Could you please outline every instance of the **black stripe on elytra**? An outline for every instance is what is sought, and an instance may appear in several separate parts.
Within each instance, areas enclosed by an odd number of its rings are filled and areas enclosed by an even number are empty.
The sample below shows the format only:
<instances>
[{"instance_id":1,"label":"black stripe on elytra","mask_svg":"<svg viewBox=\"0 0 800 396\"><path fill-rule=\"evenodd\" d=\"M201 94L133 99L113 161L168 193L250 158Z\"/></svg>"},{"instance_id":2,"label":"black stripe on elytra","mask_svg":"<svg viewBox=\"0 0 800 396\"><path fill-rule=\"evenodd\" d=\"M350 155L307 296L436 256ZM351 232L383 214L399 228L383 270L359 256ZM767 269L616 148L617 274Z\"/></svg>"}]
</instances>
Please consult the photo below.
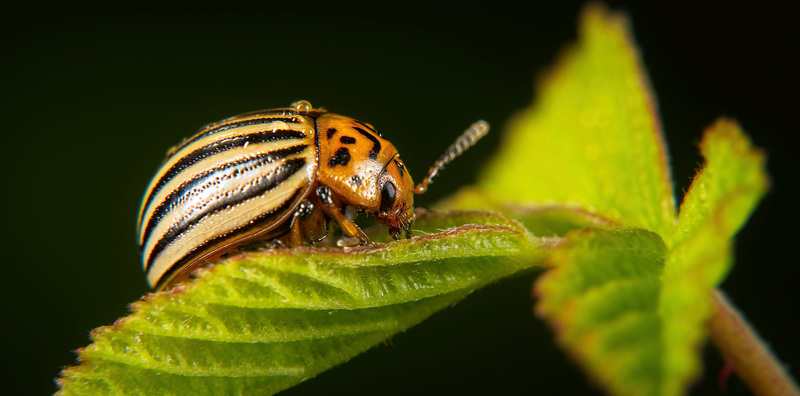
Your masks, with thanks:
<instances>
[{"instance_id":1,"label":"black stripe on elytra","mask_svg":"<svg viewBox=\"0 0 800 396\"><path fill-rule=\"evenodd\" d=\"M160 283L164 280L170 279L175 272L183 270L184 265L209 248L229 238L234 234L248 231L254 228L261 227L287 211L299 200L303 190L299 189L288 199L282 204L271 211L263 213L255 218L252 221L230 231L210 239L192 249L163 273L160 278L156 281L157 289L161 286Z\"/></svg>"},{"instance_id":2,"label":"black stripe on elytra","mask_svg":"<svg viewBox=\"0 0 800 396\"><path fill-rule=\"evenodd\" d=\"M330 140L337 131L335 128L328 128L326 132L327 139Z\"/></svg>"},{"instance_id":3,"label":"black stripe on elytra","mask_svg":"<svg viewBox=\"0 0 800 396\"><path fill-rule=\"evenodd\" d=\"M236 205L263 194L277 187L306 165L306 161L303 157L285 161L285 162L268 174L258 179L243 193L233 195L213 202L202 209L201 213L189 217L184 215L164 233L150 252L146 268L150 267L155 259L178 235L187 232L202 220L208 216Z\"/></svg>"},{"instance_id":4,"label":"black stripe on elytra","mask_svg":"<svg viewBox=\"0 0 800 396\"><path fill-rule=\"evenodd\" d=\"M231 168L244 167L255 167L274 162L291 155L301 153L307 149L309 145L297 145L274 151L260 154L254 157L239 160L222 164L216 167L208 169L183 183L169 193L152 212L152 214L145 227L144 236L142 240L143 246L150 237L151 233L165 215L171 210L178 206L178 201L186 194L192 190L199 187L218 176L219 172L223 172Z\"/></svg>"},{"instance_id":5,"label":"black stripe on elytra","mask_svg":"<svg viewBox=\"0 0 800 396\"><path fill-rule=\"evenodd\" d=\"M227 123L224 120L217 124L211 124L213 127L183 142L177 147L174 150L173 155L188 145L211 135L217 133L236 128L255 125L260 125L275 122L283 122L289 124L297 124L301 122L297 117L274 117L259 118L241 121L235 121ZM170 155L167 160L172 157Z\"/></svg>"},{"instance_id":6,"label":"black stripe on elytra","mask_svg":"<svg viewBox=\"0 0 800 396\"><path fill-rule=\"evenodd\" d=\"M369 159L376 160L379 153L381 149L381 145L378 139L372 134L358 127L354 127L354 129L364 136L371 140L373 142L373 146L369 153Z\"/></svg>"},{"instance_id":7,"label":"black stripe on elytra","mask_svg":"<svg viewBox=\"0 0 800 396\"><path fill-rule=\"evenodd\" d=\"M173 178L186 169L200 161L213 155L233 149L242 147L248 144L257 144L283 140L300 139L306 138L302 131L288 130L278 130L276 131L262 131L234 137L214 142L185 155L171 167L158 181L148 195L148 199L144 207L147 208L163 186L170 182Z\"/></svg>"},{"instance_id":8,"label":"black stripe on elytra","mask_svg":"<svg viewBox=\"0 0 800 396\"><path fill-rule=\"evenodd\" d=\"M340 142L343 144L354 144L356 143L356 139L350 136L344 136L340 137Z\"/></svg>"},{"instance_id":9,"label":"black stripe on elytra","mask_svg":"<svg viewBox=\"0 0 800 396\"><path fill-rule=\"evenodd\" d=\"M347 148L342 147L337 150L334 156L330 157L328 164L330 167L334 167L338 165L346 166L349 162L351 158L349 151Z\"/></svg>"},{"instance_id":10,"label":"black stripe on elytra","mask_svg":"<svg viewBox=\"0 0 800 396\"><path fill-rule=\"evenodd\" d=\"M260 110L239 114L235 116L224 119L217 123L222 123L232 119L238 119L248 117L273 116L280 117L295 116L300 114L296 110L287 108L281 108L277 109Z\"/></svg>"}]
</instances>

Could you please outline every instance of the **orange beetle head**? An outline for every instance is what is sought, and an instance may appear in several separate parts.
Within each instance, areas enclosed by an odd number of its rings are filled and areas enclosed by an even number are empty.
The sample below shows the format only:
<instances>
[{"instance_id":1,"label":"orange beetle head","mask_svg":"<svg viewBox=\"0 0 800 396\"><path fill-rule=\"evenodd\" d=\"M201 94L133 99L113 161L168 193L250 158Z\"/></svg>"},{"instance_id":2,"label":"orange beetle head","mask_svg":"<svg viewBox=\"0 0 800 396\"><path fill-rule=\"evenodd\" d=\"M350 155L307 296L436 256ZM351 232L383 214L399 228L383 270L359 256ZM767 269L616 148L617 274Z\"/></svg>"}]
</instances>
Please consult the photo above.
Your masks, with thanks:
<instances>
[{"instance_id":1,"label":"orange beetle head","mask_svg":"<svg viewBox=\"0 0 800 396\"><path fill-rule=\"evenodd\" d=\"M347 117L331 114L322 114L317 119L317 134L320 163L318 174L319 182L335 191L346 203L376 217L377 221L387 225L391 236L397 240L403 231L410 238L410 228L415 218L413 207L414 194L420 194L425 192L433 177L447 164L470 147L488 132L490 126L484 121L479 121L471 125L445 152L433 165L421 183L415 187L411 177L401 160L396 148L388 141L382 138L372 126Z\"/></svg>"},{"instance_id":2,"label":"orange beetle head","mask_svg":"<svg viewBox=\"0 0 800 396\"><path fill-rule=\"evenodd\" d=\"M388 226L390 234L394 239L398 239L401 232L405 233L407 237L410 236L410 228L415 218L413 209L414 185L411 177L398 155L395 155L384 168L379 177L380 195L380 204L375 214L378 221Z\"/></svg>"},{"instance_id":3,"label":"orange beetle head","mask_svg":"<svg viewBox=\"0 0 800 396\"><path fill-rule=\"evenodd\" d=\"M343 201L370 215L374 215L377 221L388 226L393 238L398 239L401 233L405 232L407 236L414 219L413 202L413 180L399 157L397 149L371 126L348 117L327 113L318 117L317 122L320 161L318 174L319 182L333 190Z\"/></svg>"}]
</instances>

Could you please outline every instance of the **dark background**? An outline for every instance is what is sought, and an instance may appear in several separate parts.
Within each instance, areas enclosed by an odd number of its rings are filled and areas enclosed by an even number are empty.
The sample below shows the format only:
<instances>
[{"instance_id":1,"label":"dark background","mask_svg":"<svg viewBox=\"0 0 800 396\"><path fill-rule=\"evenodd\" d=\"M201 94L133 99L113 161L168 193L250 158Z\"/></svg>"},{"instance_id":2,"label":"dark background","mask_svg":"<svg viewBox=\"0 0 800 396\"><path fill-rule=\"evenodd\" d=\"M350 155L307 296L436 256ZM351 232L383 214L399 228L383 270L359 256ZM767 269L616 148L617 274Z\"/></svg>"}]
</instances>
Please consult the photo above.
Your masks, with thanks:
<instances>
[{"instance_id":1,"label":"dark background","mask_svg":"<svg viewBox=\"0 0 800 396\"><path fill-rule=\"evenodd\" d=\"M167 148L206 123L246 111L283 106L300 99L376 125L398 148L417 179L458 133L477 118L486 118L496 129L487 139L446 170L419 203L429 204L471 181L497 144L502 126L511 114L531 103L534 76L553 62L560 48L573 40L581 2L543 5L507 1L436 5L343 7L302 2L255 6L231 3L209 7L84 7L0 2L0 69L2 73L3 205L7 213L2 279L3 394L46 394L56 390L52 381L63 366L74 363L73 349L87 345L89 331L126 314L126 305L148 291L135 243L135 220L141 195ZM680 198L700 160L696 147L703 129L721 114L737 118L759 146L767 149L773 187L737 239L737 263L722 286L797 377L799 373L797 265L797 157L793 136L796 132L797 68L787 56L797 51L797 32L789 12L760 3L746 7L720 3L698 6L628 4L614 1L611 6L628 12L659 102ZM536 274L529 273L499 283L367 353L292 390L287 393L514 393L596 392L577 369L554 345L550 330L530 314L529 287ZM721 362L714 348L705 348L706 374L694 393L714 395ZM728 383L728 394L748 394L737 380Z\"/></svg>"}]
</instances>

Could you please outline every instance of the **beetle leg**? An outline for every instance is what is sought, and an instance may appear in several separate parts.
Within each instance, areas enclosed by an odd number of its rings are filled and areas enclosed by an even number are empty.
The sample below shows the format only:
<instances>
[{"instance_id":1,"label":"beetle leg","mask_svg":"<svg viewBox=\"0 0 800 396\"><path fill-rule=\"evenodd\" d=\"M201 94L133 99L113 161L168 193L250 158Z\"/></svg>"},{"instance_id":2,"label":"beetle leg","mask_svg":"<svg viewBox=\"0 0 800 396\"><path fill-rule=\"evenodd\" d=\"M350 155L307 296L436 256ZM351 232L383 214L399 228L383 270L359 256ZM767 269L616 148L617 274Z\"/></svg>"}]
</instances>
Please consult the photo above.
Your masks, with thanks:
<instances>
[{"instance_id":1,"label":"beetle leg","mask_svg":"<svg viewBox=\"0 0 800 396\"><path fill-rule=\"evenodd\" d=\"M292 221L290 227L290 239L289 237L290 245L293 247L301 246L303 241L301 229L300 224L301 220L300 210L295 212L292 218Z\"/></svg>"},{"instance_id":2,"label":"beetle leg","mask_svg":"<svg viewBox=\"0 0 800 396\"><path fill-rule=\"evenodd\" d=\"M313 244L319 243L327 237L328 233L328 221L323 211L316 205L310 201L307 200L300 204L303 211L300 216L300 228L303 235Z\"/></svg>"},{"instance_id":3,"label":"beetle leg","mask_svg":"<svg viewBox=\"0 0 800 396\"><path fill-rule=\"evenodd\" d=\"M342 205L327 186L321 186L316 189L317 194L316 199L317 203L327 216L331 218L338 223L343 232L347 238L342 238L337 244L343 247L351 247L359 244L364 245L369 244L369 239L365 233L339 209Z\"/></svg>"},{"instance_id":4,"label":"beetle leg","mask_svg":"<svg viewBox=\"0 0 800 396\"><path fill-rule=\"evenodd\" d=\"M290 227L289 237L288 241L291 246L302 246L305 237L309 239L312 244L316 244L326 238L328 233L327 221L324 212L309 200L305 200L300 203L298 208L293 215Z\"/></svg>"},{"instance_id":5,"label":"beetle leg","mask_svg":"<svg viewBox=\"0 0 800 396\"><path fill-rule=\"evenodd\" d=\"M308 201L306 200L301 202L294 214L290 226L290 234L289 239L290 245L294 247L301 246L303 242L303 235L302 224L303 218L308 217L314 206Z\"/></svg>"}]
</instances>

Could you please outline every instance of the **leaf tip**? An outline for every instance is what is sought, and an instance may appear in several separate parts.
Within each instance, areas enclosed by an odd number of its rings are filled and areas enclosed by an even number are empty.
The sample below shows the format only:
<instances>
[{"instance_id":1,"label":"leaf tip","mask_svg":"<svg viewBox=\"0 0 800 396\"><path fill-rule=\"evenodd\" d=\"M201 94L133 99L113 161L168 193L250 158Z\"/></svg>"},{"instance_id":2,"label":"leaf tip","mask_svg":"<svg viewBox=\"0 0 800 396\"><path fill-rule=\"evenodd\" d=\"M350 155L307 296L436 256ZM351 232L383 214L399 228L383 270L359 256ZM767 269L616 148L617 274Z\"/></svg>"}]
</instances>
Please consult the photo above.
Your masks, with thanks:
<instances>
[{"instance_id":1,"label":"leaf tip","mask_svg":"<svg viewBox=\"0 0 800 396\"><path fill-rule=\"evenodd\" d=\"M767 155L765 150L761 148L753 146L751 139L735 119L726 117L720 117L706 129L700 144L700 148L703 155L707 157L710 150L714 150L714 145L719 145L724 144L728 146L734 155L751 157L763 168Z\"/></svg>"}]
</instances>

